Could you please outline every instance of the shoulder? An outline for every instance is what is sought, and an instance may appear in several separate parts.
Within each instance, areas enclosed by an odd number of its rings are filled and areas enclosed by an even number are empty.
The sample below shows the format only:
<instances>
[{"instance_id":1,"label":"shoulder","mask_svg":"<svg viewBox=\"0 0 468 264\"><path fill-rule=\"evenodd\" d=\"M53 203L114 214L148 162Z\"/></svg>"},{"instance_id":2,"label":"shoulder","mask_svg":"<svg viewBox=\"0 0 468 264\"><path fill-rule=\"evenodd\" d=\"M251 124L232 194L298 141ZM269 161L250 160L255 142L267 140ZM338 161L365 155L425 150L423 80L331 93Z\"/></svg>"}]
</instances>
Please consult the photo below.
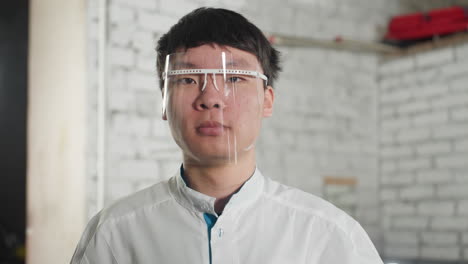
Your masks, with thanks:
<instances>
[{"instance_id":1,"label":"shoulder","mask_svg":"<svg viewBox=\"0 0 468 264\"><path fill-rule=\"evenodd\" d=\"M119 221L141 211L156 207L173 200L173 197L170 191L170 185L173 178L158 183L122 198L114 202L109 206L105 208L96 215L93 220L98 222L95 224L98 226L107 223Z\"/></svg>"},{"instance_id":2,"label":"shoulder","mask_svg":"<svg viewBox=\"0 0 468 264\"><path fill-rule=\"evenodd\" d=\"M264 195L265 200L270 203L276 214L280 211L284 213L291 221L295 221L293 225L300 224L303 228L300 230L318 230L316 234L322 237L327 237L329 243L334 245L334 250L325 252L323 258L335 259L336 252L342 252L348 254L347 258L357 260L351 263L382 263L375 247L366 232L359 223L345 212L332 204L317 196L266 178L265 182ZM328 261L332 264L339 261Z\"/></svg>"},{"instance_id":3,"label":"shoulder","mask_svg":"<svg viewBox=\"0 0 468 264\"><path fill-rule=\"evenodd\" d=\"M282 212L292 221L296 221L292 225L299 224L303 227L299 230L308 230L311 232L304 232L305 236L311 233L317 234L321 237L327 237L328 243L333 246L323 252L321 259L328 263L342 263L345 259L337 260L343 257L350 263L382 263L378 253L366 232L358 222L342 210L332 204L317 196L277 182L266 177L263 195L265 201L274 209L275 213ZM343 254L336 254L341 251Z\"/></svg>"},{"instance_id":4,"label":"shoulder","mask_svg":"<svg viewBox=\"0 0 468 264\"><path fill-rule=\"evenodd\" d=\"M318 221L330 226L336 227L347 233L351 232L359 224L350 216L348 214L331 203L317 196L275 181L265 176L265 182L264 195L265 199L289 212L294 211L295 214L308 218L313 218Z\"/></svg>"},{"instance_id":5,"label":"shoulder","mask_svg":"<svg viewBox=\"0 0 468 264\"><path fill-rule=\"evenodd\" d=\"M124 230L129 230L126 227L129 222L135 224L135 216L141 213L147 213L151 214L161 206L174 200L170 189L170 185L174 178L158 183L118 200L98 213L89 221L76 249L73 257L71 263L81 263L82 259L86 259L86 254L100 260L105 259L109 259L109 261L100 261L100 263L113 263L114 253L109 247L110 235L113 232L118 232ZM114 228L121 223L124 228Z\"/></svg>"}]
</instances>

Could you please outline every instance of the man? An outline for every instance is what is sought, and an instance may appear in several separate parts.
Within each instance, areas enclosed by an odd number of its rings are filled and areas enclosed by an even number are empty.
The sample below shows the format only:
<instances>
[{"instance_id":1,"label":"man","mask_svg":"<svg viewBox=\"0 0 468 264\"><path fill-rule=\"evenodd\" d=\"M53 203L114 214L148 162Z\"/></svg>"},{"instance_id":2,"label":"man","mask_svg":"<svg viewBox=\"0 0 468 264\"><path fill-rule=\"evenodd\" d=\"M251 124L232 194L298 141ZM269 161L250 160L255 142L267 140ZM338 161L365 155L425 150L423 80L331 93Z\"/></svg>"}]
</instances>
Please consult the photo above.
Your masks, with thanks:
<instances>
[{"instance_id":1,"label":"man","mask_svg":"<svg viewBox=\"0 0 468 264\"><path fill-rule=\"evenodd\" d=\"M269 43L259 29L239 14L225 9L201 8L186 15L158 41L158 73L163 96L163 119L167 120L173 136L183 153L183 163L179 172L167 181L157 184L121 200L101 212L91 220L76 250L71 263L120 263L171 263L216 263L306 263L373 264L382 262L370 239L358 223L336 207L313 195L280 184L262 175L256 166L255 145L263 119L272 115L274 96L272 87L280 69L277 51Z\"/></svg>"}]
</instances>

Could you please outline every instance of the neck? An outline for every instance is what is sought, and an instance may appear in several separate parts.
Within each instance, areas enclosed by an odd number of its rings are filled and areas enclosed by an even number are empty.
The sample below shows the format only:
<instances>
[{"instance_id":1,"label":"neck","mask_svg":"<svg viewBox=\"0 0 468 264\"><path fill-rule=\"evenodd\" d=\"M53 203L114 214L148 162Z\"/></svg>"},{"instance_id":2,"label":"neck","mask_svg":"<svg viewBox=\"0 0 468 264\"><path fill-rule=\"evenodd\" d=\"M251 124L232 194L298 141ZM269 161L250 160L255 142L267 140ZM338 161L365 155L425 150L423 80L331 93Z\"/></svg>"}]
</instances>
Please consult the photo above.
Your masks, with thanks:
<instances>
[{"instance_id":1,"label":"neck","mask_svg":"<svg viewBox=\"0 0 468 264\"><path fill-rule=\"evenodd\" d=\"M251 150L250 157L245 157L245 159L239 159L236 164L203 165L192 162L189 162L184 156L184 176L187 183L192 189L209 196L216 198L215 203L215 210L218 215L220 215L231 197L252 175L255 170L255 152Z\"/></svg>"}]
</instances>

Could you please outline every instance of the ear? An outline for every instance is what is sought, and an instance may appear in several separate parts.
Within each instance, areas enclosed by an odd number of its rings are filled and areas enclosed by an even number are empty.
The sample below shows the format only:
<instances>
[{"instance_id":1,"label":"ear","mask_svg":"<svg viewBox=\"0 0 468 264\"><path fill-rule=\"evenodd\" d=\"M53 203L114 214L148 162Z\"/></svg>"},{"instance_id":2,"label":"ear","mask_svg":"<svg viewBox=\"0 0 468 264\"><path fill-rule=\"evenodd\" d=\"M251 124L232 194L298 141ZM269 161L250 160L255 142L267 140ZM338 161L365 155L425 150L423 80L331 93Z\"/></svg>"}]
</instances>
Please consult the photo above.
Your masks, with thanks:
<instances>
[{"instance_id":1,"label":"ear","mask_svg":"<svg viewBox=\"0 0 468 264\"><path fill-rule=\"evenodd\" d=\"M263 117L268 117L272 116L273 111L274 95L274 91L272 87L271 86L267 86L267 87L264 91L264 96L263 113Z\"/></svg>"}]
</instances>

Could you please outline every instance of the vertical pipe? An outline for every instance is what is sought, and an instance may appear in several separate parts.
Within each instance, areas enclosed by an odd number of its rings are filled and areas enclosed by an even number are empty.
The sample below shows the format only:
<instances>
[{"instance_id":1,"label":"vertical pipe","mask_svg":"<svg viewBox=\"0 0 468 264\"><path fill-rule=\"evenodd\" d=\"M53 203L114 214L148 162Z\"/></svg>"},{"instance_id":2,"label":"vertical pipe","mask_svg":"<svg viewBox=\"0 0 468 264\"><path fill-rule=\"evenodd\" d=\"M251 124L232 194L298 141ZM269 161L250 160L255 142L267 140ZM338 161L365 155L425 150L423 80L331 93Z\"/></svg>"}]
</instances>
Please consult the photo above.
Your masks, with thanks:
<instances>
[{"instance_id":1,"label":"vertical pipe","mask_svg":"<svg viewBox=\"0 0 468 264\"><path fill-rule=\"evenodd\" d=\"M96 186L97 188L96 197L96 202L97 210L101 210L104 206L105 194L105 178L107 170L107 93L107 29L107 0L99 0L99 24L98 53L98 83L97 93L98 98L97 105L97 180Z\"/></svg>"}]
</instances>

